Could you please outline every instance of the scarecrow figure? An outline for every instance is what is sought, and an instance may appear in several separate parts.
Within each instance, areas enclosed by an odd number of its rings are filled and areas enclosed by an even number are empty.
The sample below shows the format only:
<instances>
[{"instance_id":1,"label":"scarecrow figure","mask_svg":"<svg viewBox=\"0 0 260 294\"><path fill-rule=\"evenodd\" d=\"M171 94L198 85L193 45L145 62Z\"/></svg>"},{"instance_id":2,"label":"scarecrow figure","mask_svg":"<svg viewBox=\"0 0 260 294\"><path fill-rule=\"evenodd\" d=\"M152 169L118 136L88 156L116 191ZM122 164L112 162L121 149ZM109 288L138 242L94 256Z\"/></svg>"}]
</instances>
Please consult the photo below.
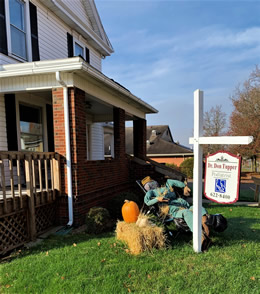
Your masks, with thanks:
<instances>
[{"instance_id":1,"label":"scarecrow figure","mask_svg":"<svg viewBox=\"0 0 260 294\"><path fill-rule=\"evenodd\" d=\"M165 187L159 187L157 182L153 180L149 177L144 178L141 182L147 192L146 192L144 200L145 204L149 206L153 206L154 204L158 203L159 207L164 204L168 204L168 214L173 218L181 218L185 221L189 228L192 233L193 230L193 207L185 200L181 198L177 198L175 190L180 188L183 189L183 195L188 196L190 189L183 182L176 180L168 179L166 183ZM209 237L209 228L207 224L208 216L206 209L202 206L202 215L201 213L203 231L201 243L203 251L208 248L211 241Z\"/></svg>"}]
</instances>

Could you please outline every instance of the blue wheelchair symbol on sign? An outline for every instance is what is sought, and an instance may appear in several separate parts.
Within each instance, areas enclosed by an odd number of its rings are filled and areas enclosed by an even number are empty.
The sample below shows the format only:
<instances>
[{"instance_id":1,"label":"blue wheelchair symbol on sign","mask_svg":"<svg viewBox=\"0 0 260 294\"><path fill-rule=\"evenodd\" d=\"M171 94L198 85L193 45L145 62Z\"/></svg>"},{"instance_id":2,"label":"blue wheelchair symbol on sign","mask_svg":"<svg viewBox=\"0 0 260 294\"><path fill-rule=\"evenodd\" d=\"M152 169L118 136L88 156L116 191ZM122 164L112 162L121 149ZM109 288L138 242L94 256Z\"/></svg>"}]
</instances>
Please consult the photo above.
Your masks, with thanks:
<instances>
[{"instance_id":1,"label":"blue wheelchair symbol on sign","mask_svg":"<svg viewBox=\"0 0 260 294\"><path fill-rule=\"evenodd\" d=\"M224 193L226 192L226 180L216 179L215 180L215 192Z\"/></svg>"}]
</instances>

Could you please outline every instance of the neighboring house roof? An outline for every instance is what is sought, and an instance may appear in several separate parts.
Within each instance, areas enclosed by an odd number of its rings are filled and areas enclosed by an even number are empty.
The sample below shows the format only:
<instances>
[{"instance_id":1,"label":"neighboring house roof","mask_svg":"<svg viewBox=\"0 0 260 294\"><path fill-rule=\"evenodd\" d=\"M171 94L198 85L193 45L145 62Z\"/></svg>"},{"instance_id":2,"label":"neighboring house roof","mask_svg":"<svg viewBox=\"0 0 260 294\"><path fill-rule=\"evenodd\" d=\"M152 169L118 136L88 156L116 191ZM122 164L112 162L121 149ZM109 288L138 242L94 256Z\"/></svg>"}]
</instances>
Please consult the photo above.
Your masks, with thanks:
<instances>
[{"instance_id":1,"label":"neighboring house roof","mask_svg":"<svg viewBox=\"0 0 260 294\"><path fill-rule=\"evenodd\" d=\"M147 155L150 156L177 156L189 154L192 155L193 153L194 152L190 149L184 146L177 144L173 142L168 142L160 138L156 138L155 140L148 145L147 151Z\"/></svg>"},{"instance_id":2,"label":"neighboring house roof","mask_svg":"<svg viewBox=\"0 0 260 294\"><path fill-rule=\"evenodd\" d=\"M159 125L155 126L147 126L147 131L146 135L147 143L147 156L151 157L152 156L177 156L193 154L193 150L187 147L181 145L174 142L170 129L168 125ZM133 127L126 127L126 153L133 154Z\"/></svg>"},{"instance_id":3,"label":"neighboring house roof","mask_svg":"<svg viewBox=\"0 0 260 294\"><path fill-rule=\"evenodd\" d=\"M104 29L101 21L95 4L93 0L77 0L80 2L77 4L82 4L83 7L86 13L86 17L87 17L91 25L91 27L78 15L73 10L70 5L72 1L50 0L39 0L46 6L64 21L73 29L79 33L95 48L101 52L104 56L108 56L112 54L114 50L108 38Z\"/></svg>"},{"instance_id":4,"label":"neighboring house roof","mask_svg":"<svg viewBox=\"0 0 260 294\"><path fill-rule=\"evenodd\" d=\"M147 126L147 131L146 136L147 134L147 140L151 141L155 139L157 137L161 138L169 142L174 142L173 139L170 129L168 125L153 125L151 126Z\"/></svg>"}]
</instances>

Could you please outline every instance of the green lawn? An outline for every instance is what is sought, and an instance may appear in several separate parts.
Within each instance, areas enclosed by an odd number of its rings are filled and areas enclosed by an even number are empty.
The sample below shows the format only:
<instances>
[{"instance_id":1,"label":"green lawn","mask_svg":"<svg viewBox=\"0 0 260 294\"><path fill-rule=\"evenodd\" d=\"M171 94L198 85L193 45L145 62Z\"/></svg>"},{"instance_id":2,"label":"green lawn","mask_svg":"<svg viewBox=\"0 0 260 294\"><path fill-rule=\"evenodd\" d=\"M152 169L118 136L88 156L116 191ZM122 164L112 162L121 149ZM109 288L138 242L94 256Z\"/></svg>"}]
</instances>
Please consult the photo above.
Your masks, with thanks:
<instances>
[{"instance_id":1,"label":"green lawn","mask_svg":"<svg viewBox=\"0 0 260 294\"><path fill-rule=\"evenodd\" d=\"M138 256L129 255L126 245L116 241L113 233L97 236L91 236L84 234L60 236L52 236L36 247L29 249L23 249L11 258L3 261L0 265L0 293L141 293L259 293L260 285L260 266L259 262L260 242L260 212L258 207L250 207L219 205L213 204L207 207L210 213L222 213L228 220L228 229L224 232L219 234L215 233L212 237L215 244L206 252L199 254L194 253L192 248L191 235L179 235L172 242L170 248L163 250L156 250L151 253L144 253Z\"/></svg>"}]
</instances>

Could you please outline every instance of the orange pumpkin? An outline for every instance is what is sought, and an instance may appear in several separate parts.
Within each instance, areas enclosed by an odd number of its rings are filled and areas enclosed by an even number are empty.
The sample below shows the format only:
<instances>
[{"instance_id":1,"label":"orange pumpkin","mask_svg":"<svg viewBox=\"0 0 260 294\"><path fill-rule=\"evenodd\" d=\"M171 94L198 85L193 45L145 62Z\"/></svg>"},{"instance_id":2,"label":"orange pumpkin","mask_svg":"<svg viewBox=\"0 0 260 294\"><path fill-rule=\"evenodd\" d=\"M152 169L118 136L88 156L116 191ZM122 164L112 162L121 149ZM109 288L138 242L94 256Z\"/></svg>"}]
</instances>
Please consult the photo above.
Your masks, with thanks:
<instances>
[{"instance_id":1,"label":"orange pumpkin","mask_svg":"<svg viewBox=\"0 0 260 294\"><path fill-rule=\"evenodd\" d=\"M123 206L122 207L122 214L123 218L126 223L132 223L136 222L139 214L139 209L137 204L133 201L125 200L125 202Z\"/></svg>"}]
</instances>

